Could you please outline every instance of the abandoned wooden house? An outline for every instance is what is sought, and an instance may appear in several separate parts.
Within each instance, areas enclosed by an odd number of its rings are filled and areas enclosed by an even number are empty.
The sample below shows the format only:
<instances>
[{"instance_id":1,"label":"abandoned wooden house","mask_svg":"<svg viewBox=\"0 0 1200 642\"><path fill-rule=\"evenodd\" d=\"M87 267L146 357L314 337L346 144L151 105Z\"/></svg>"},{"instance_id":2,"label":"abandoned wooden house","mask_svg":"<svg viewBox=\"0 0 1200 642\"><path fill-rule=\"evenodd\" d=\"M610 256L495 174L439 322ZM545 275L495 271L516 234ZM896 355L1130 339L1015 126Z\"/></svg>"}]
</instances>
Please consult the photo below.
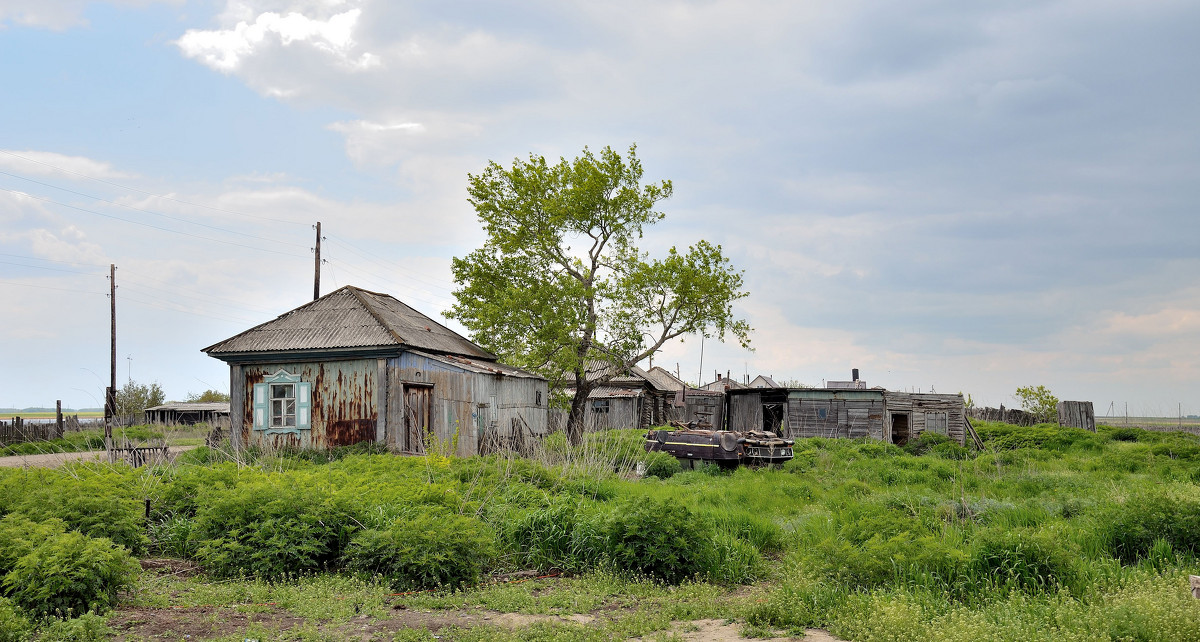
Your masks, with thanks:
<instances>
[{"instance_id":1,"label":"abandoned wooden house","mask_svg":"<svg viewBox=\"0 0 1200 642\"><path fill-rule=\"evenodd\" d=\"M608 376L608 380L590 392L585 413L585 431L632 428L645 429L651 426L662 426L676 420L685 422L692 421L709 422L718 426L723 419L724 392L707 391L691 388L661 367L654 367L649 370L634 366L627 371L618 373L613 365L600 361L589 361L586 371L590 380L598 380ZM555 409L552 424L565 425L567 411ZM567 388L567 394L572 395L575 389Z\"/></svg>"},{"instance_id":2,"label":"abandoned wooden house","mask_svg":"<svg viewBox=\"0 0 1200 642\"><path fill-rule=\"evenodd\" d=\"M730 390L728 395L728 430L769 430L790 438L822 437L831 438L853 438L868 437L901 445L925 431L938 432L964 445L966 440L965 409L962 396L958 394L949 395L894 392L878 388L839 387L818 389L755 388Z\"/></svg>"},{"instance_id":3,"label":"abandoned wooden house","mask_svg":"<svg viewBox=\"0 0 1200 642\"><path fill-rule=\"evenodd\" d=\"M226 402L179 402L164 404L145 409L145 420L149 423L171 425L193 425L199 423L213 424L217 422L227 420L230 412L230 404Z\"/></svg>"},{"instance_id":4,"label":"abandoned wooden house","mask_svg":"<svg viewBox=\"0 0 1200 642\"><path fill-rule=\"evenodd\" d=\"M372 441L402 452L422 452L435 441L463 456L522 445L525 441L546 434L548 387L543 377L496 362L496 356L389 295L346 286L242 333L203 349L206 354L230 364L231 436L235 447L254 445L321 449Z\"/></svg>"}]
</instances>

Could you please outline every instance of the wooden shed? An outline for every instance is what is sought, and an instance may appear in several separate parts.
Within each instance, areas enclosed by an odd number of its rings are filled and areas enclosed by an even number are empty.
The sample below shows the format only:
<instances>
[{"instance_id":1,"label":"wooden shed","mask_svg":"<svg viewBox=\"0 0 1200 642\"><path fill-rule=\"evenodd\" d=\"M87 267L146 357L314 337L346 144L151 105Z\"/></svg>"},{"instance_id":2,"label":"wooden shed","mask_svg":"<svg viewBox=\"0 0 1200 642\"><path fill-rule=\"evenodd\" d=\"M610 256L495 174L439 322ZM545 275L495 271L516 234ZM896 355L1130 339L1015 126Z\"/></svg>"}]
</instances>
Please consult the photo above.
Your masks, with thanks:
<instances>
[{"instance_id":1,"label":"wooden shed","mask_svg":"<svg viewBox=\"0 0 1200 642\"><path fill-rule=\"evenodd\" d=\"M546 432L547 382L540 376L496 362L496 356L391 296L347 286L202 351L229 364L231 381L230 421L233 444L238 448L249 445L322 449L367 441L385 444L398 451L420 453L435 441L453 448L458 455L483 453L543 436Z\"/></svg>"},{"instance_id":2,"label":"wooden shed","mask_svg":"<svg viewBox=\"0 0 1200 642\"><path fill-rule=\"evenodd\" d=\"M172 425L193 425L197 423L213 423L227 419L230 411L230 404L223 402L178 402L164 404L145 409L145 419L148 423Z\"/></svg>"},{"instance_id":3,"label":"wooden shed","mask_svg":"<svg viewBox=\"0 0 1200 642\"><path fill-rule=\"evenodd\" d=\"M728 391L728 430L770 430L790 438L822 437L833 438L853 438L868 437L901 445L925 431L939 432L962 444L966 441L965 408L961 394L932 394L893 392L878 388L863 389L843 388L808 389L753 388Z\"/></svg>"}]
</instances>

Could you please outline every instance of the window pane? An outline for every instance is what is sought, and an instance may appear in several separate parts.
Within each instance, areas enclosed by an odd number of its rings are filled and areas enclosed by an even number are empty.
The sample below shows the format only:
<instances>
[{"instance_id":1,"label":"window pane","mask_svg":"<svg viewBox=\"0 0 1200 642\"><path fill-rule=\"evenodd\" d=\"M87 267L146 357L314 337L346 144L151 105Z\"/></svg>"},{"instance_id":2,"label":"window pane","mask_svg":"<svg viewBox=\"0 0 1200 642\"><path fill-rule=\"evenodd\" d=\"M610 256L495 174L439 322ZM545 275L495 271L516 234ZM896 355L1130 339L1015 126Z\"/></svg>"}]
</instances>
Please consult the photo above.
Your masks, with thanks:
<instances>
[{"instance_id":1,"label":"window pane","mask_svg":"<svg viewBox=\"0 0 1200 642\"><path fill-rule=\"evenodd\" d=\"M294 427L296 424L294 415L288 415L285 419L284 426Z\"/></svg>"},{"instance_id":2,"label":"window pane","mask_svg":"<svg viewBox=\"0 0 1200 642\"><path fill-rule=\"evenodd\" d=\"M284 412L288 415L295 415L295 403L294 399L288 399L286 402L286 408Z\"/></svg>"}]
</instances>

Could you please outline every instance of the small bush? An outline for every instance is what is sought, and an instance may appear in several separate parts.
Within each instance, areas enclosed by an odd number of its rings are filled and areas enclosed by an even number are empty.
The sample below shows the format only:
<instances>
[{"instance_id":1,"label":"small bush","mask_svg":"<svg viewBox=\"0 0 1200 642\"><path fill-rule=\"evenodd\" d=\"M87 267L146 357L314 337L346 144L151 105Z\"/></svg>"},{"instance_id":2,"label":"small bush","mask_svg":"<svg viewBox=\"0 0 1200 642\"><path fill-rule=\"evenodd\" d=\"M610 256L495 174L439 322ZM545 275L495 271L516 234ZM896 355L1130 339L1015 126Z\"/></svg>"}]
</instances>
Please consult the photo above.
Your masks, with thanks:
<instances>
[{"instance_id":1,"label":"small bush","mask_svg":"<svg viewBox=\"0 0 1200 642\"><path fill-rule=\"evenodd\" d=\"M703 563L703 574L708 581L723 584L747 584L765 576L766 565L759 549L747 541L719 532L708 545L703 547L709 554Z\"/></svg>"},{"instance_id":2,"label":"small bush","mask_svg":"<svg viewBox=\"0 0 1200 642\"><path fill-rule=\"evenodd\" d=\"M682 470L681 466L677 458L667 453L661 452L652 452L645 455L645 476L666 479L671 477Z\"/></svg>"},{"instance_id":3,"label":"small bush","mask_svg":"<svg viewBox=\"0 0 1200 642\"><path fill-rule=\"evenodd\" d=\"M56 615L61 617L92 611L102 613L117 605L117 593L133 585L140 569L139 565L123 548L116 546L107 538L91 538L75 532L68 532L51 537L40 544L31 552L19 559L4 579L5 590L18 606L38 616Z\"/></svg>"},{"instance_id":4,"label":"small bush","mask_svg":"<svg viewBox=\"0 0 1200 642\"><path fill-rule=\"evenodd\" d=\"M32 552L37 545L53 536L64 533L67 527L59 520L51 520L41 523L33 521L18 513L13 513L0 518L0 579L11 570L19 559Z\"/></svg>"},{"instance_id":5,"label":"small bush","mask_svg":"<svg viewBox=\"0 0 1200 642\"><path fill-rule=\"evenodd\" d=\"M595 567L603 558L607 541L601 521L594 511L588 511L580 504L569 501L562 501L543 508L536 508L516 517L505 520L506 528L505 539L507 546L522 558L522 563L544 571L559 570L576 573Z\"/></svg>"},{"instance_id":6,"label":"small bush","mask_svg":"<svg viewBox=\"0 0 1200 642\"><path fill-rule=\"evenodd\" d=\"M949 443L952 441L946 436L938 433L927 431L920 433L917 437L906 442L901 448L907 453L914 456L918 456L926 454L936 446L945 443Z\"/></svg>"},{"instance_id":7,"label":"small bush","mask_svg":"<svg viewBox=\"0 0 1200 642\"><path fill-rule=\"evenodd\" d=\"M1131 564L1148 555L1158 540L1164 540L1176 551L1200 556L1200 501L1194 499L1178 498L1162 493L1152 493L1131 498L1121 505L1116 505L1100 516L1101 533L1107 542L1110 553L1124 563Z\"/></svg>"},{"instance_id":8,"label":"small bush","mask_svg":"<svg viewBox=\"0 0 1200 642\"><path fill-rule=\"evenodd\" d=\"M116 632L108 626L104 617L89 612L79 617L66 620L59 620L48 626L39 638L37 642L103 642L110 639Z\"/></svg>"},{"instance_id":9,"label":"small bush","mask_svg":"<svg viewBox=\"0 0 1200 642\"><path fill-rule=\"evenodd\" d=\"M634 503L627 503L617 507L609 517L605 526L607 543L606 556L616 569L635 573L670 583L677 583L705 570L706 555L713 555L704 548L710 546L714 533L712 526L682 505L664 500L651 499Z\"/></svg>"},{"instance_id":10,"label":"small bush","mask_svg":"<svg viewBox=\"0 0 1200 642\"><path fill-rule=\"evenodd\" d=\"M972 579L976 584L1018 589L1030 592L1051 590L1060 586L1069 586L1075 578L1074 557L1063 543L1054 539L1049 533L1022 529L1015 530L995 529L982 531L976 536L969 568Z\"/></svg>"},{"instance_id":11,"label":"small bush","mask_svg":"<svg viewBox=\"0 0 1200 642\"><path fill-rule=\"evenodd\" d=\"M338 559L355 526L347 506L330 493L305 484L279 484L264 480L217 492L203 493L193 525L190 543L195 545L196 555L210 573L222 577L252 575L267 579L277 579L322 570Z\"/></svg>"},{"instance_id":12,"label":"small bush","mask_svg":"<svg viewBox=\"0 0 1200 642\"><path fill-rule=\"evenodd\" d=\"M0 597L0 642L23 642L29 638L33 629L33 625L16 607L11 601L4 597Z\"/></svg>"},{"instance_id":13,"label":"small bush","mask_svg":"<svg viewBox=\"0 0 1200 642\"><path fill-rule=\"evenodd\" d=\"M77 479L55 471L46 470L10 479L0 493L8 496L1 503L7 503L9 511L22 513L34 521L44 522L54 518L61 519L68 528L92 537L105 537L137 554L144 553L148 541L144 533L143 505L129 496L123 480L117 473L85 474Z\"/></svg>"},{"instance_id":14,"label":"small bush","mask_svg":"<svg viewBox=\"0 0 1200 642\"><path fill-rule=\"evenodd\" d=\"M388 530L370 529L353 535L345 555L347 569L385 578L396 588L430 588L445 587L456 588L476 582L485 568L492 562L496 555L495 536L488 527L475 519L441 511L423 511L410 519L398 521Z\"/></svg>"}]
</instances>

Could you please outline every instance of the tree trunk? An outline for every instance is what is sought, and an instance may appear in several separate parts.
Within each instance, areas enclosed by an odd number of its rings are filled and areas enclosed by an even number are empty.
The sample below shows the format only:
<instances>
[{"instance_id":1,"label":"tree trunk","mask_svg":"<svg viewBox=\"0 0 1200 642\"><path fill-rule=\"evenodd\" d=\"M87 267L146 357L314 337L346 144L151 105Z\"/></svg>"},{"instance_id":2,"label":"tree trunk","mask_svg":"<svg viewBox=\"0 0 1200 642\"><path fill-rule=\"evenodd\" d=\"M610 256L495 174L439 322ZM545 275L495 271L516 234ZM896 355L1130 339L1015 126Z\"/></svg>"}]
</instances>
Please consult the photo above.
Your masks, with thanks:
<instances>
[{"instance_id":1,"label":"tree trunk","mask_svg":"<svg viewBox=\"0 0 1200 642\"><path fill-rule=\"evenodd\" d=\"M577 387L572 401L566 429L566 434L571 445L578 446L582 444L585 427L585 422L588 397L592 388L585 385Z\"/></svg>"}]
</instances>

